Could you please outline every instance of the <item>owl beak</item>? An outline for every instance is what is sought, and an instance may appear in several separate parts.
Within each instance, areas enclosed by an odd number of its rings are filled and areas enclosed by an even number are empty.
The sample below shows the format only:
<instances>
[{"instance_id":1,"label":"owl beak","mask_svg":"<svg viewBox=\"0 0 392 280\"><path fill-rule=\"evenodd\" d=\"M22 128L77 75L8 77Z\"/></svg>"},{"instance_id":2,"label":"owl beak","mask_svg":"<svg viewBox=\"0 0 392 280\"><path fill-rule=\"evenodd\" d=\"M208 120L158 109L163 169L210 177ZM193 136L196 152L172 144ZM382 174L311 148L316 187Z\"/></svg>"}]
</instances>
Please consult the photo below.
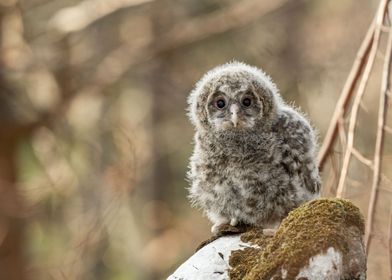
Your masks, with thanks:
<instances>
[{"instance_id":1,"label":"owl beak","mask_svg":"<svg viewBox=\"0 0 392 280\"><path fill-rule=\"evenodd\" d=\"M239 108L237 104L233 104L230 106L231 118L231 122L233 123L234 127L237 127L238 121L238 116Z\"/></svg>"}]
</instances>

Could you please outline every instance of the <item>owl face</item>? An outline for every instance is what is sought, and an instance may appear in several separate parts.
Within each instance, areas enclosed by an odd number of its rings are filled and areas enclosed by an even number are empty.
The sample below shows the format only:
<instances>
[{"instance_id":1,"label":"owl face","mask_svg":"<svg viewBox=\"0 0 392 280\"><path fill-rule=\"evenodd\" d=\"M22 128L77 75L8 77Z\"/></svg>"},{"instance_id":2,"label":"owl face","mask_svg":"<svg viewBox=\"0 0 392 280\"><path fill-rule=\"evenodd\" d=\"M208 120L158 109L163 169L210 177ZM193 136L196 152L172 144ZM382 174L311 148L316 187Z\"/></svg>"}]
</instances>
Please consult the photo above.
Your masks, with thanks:
<instances>
[{"instance_id":1,"label":"owl face","mask_svg":"<svg viewBox=\"0 0 392 280\"><path fill-rule=\"evenodd\" d=\"M262 116L263 106L259 97L255 94L253 89L242 86L237 87L224 84L217 87L210 95L207 102L207 112L208 120L213 129L218 131L229 130L241 130L253 128L257 122Z\"/></svg>"},{"instance_id":2,"label":"owl face","mask_svg":"<svg viewBox=\"0 0 392 280\"><path fill-rule=\"evenodd\" d=\"M257 126L266 125L272 122L276 114L277 104L282 102L275 84L271 80L262 70L239 62L231 62L215 68L206 73L198 83L188 98L189 108L188 114L192 122L199 131L211 132L215 131L222 132L234 132L247 130L249 131Z\"/></svg>"}]
</instances>

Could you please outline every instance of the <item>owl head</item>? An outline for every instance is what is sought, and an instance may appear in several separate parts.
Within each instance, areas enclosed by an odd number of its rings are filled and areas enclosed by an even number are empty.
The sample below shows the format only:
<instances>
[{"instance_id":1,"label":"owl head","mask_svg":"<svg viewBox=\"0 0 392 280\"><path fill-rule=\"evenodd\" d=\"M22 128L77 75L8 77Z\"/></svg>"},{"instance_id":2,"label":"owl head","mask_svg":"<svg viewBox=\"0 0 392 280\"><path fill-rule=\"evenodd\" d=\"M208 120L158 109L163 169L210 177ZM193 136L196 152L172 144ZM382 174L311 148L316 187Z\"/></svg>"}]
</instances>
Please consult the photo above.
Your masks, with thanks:
<instances>
[{"instance_id":1,"label":"owl head","mask_svg":"<svg viewBox=\"0 0 392 280\"><path fill-rule=\"evenodd\" d=\"M237 131L250 130L258 126L271 122L271 120L276 114L277 104L283 102L280 97L277 88L268 75L259 69L239 62L231 62L226 64L219 66L207 72L197 84L191 93L188 100L189 106L189 116L193 124L199 129L205 129L209 131Z\"/></svg>"}]
</instances>

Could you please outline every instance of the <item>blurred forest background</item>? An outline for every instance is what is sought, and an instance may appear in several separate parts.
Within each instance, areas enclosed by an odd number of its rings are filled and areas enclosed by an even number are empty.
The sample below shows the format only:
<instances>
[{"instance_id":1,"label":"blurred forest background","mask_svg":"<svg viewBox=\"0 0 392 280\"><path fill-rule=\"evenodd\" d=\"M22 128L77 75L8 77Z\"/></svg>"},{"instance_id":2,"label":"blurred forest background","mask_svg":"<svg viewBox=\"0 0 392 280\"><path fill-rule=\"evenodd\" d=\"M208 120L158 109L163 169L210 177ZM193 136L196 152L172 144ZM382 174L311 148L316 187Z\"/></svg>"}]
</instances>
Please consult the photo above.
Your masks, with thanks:
<instances>
[{"instance_id":1,"label":"blurred forest background","mask_svg":"<svg viewBox=\"0 0 392 280\"><path fill-rule=\"evenodd\" d=\"M217 65L235 59L263 68L277 83L284 99L301 107L319 131L321 143L356 54L377 9L379 0L277 0L273 1L235 0L0 0L0 279L103 279L164 279L182 262L193 253L197 245L210 236L208 220L187 203L185 174L192 147L193 130L185 114L187 95L204 72ZM373 156L381 69L376 67L372 73L360 110L356 143L363 152L350 164L344 196L354 201L366 216L372 170L361 164ZM389 218L391 213L392 146L385 141L382 178L376 207L372 241L369 253L368 279L387 279L390 274ZM329 165L324 174L324 195L335 196L337 180L331 173L331 169L340 170L339 163ZM377 51L376 66L381 65L385 53ZM343 151L336 147L335 157L340 157Z\"/></svg>"}]
</instances>

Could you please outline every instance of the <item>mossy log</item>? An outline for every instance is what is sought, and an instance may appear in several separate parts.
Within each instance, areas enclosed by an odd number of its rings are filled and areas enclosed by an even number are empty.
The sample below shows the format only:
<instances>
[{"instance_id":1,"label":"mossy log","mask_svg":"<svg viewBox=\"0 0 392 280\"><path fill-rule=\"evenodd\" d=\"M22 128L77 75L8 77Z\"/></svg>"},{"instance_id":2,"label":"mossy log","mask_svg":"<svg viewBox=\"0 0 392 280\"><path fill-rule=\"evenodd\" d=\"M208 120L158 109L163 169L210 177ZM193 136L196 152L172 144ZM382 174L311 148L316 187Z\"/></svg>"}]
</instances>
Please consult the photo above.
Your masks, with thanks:
<instances>
[{"instance_id":1,"label":"mossy log","mask_svg":"<svg viewBox=\"0 0 392 280\"><path fill-rule=\"evenodd\" d=\"M260 228L246 228L243 233L236 233L236 230L223 230L222 236L210 242L199 250L176 270L168 279L172 280L179 279L185 280L202 279L231 279L260 280L275 279L299 279L303 280L324 279L366 279L366 256L362 238L364 231L364 220L358 208L347 200L331 198L332 199L317 199L309 202L292 211L282 222L274 236L265 236Z\"/></svg>"}]
</instances>

